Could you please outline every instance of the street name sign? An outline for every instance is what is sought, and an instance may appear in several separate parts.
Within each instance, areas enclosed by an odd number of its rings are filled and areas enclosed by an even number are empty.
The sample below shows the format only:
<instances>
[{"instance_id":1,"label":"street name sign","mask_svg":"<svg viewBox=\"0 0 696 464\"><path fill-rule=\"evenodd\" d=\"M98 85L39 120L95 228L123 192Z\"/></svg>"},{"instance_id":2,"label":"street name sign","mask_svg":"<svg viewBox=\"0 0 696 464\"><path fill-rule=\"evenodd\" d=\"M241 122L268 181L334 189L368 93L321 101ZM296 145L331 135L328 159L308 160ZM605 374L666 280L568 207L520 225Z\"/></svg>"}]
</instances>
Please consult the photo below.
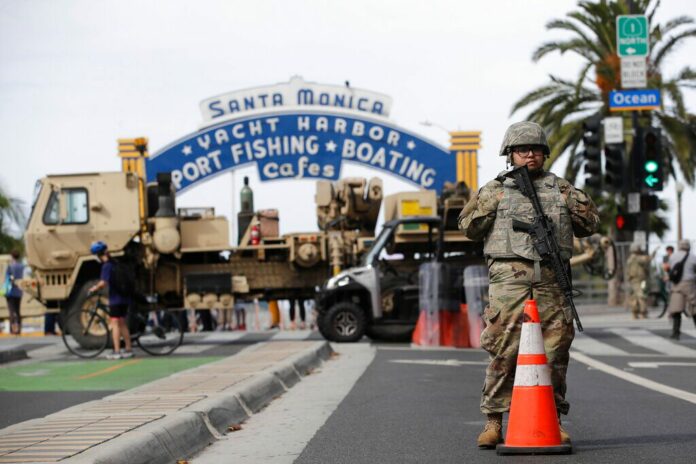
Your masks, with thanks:
<instances>
[{"instance_id":1,"label":"street name sign","mask_svg":"<svg viewBox=\"0 0 696 464\"><path fill-rule=\"evenodd\" d=\"M645 57L625 57L621 59L621 85L623 89L634 88L647 88L647 61Z\"/></svg>"},{"instance_id":2,"label":"street name sign","mask_svg":"<svg viewBox=\"0 0 696 464\"><path fill-rule=\"evenodd\" d=\"M649 32L649 25L646 15L619 15L616 20L617 42L617 49L619 57L646 57L649 52L649 42L648 38Z\"/></svg>"},{"instance_id":3,"label":"street name sign","mask_svg":"<svg viewBox=\"0 0 696 464\"><path fill-rule=\"evenodd\" d=\"M657 109L661 106L661 95L659 89L645 89L641 90L632 90L610 91L609 102L610 111L652 110Z\"/></svg>"},{"instance_id":4,"label":"street name sign","mask_svg":"<svg viewBox=\"0 0 696 464\"><path fill-rule=\"evenodd\" d=\"M604 127L604 138L605 144L618 144L624 142L623 125L623 118L619 116L614 117L607 117L603 119Z\"/></svg>"}]
</instances>

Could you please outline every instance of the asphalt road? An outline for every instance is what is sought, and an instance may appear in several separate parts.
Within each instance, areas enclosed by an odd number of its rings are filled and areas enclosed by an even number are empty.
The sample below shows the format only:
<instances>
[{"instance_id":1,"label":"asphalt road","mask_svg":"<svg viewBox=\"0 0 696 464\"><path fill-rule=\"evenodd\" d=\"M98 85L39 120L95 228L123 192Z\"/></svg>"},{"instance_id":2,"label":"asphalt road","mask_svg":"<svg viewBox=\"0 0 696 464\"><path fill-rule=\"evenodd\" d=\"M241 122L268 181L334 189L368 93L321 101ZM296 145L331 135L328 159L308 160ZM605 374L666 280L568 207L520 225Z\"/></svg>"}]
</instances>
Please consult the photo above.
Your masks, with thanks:
<instances>
[{"instance_id":1,"label":"asphalt road","mask_svg":"<svg viewBox=\"0 0 696 464\"><path fill-rule=\"evenodd\" d=\"M477 350L422 350L404 346L363 344L359 349L371 351L372 356L362 356L364 365L357 376L354 364L340 365L356 355L341 345L335 347L342 355L329 363L315 376L310 376L244 425L243 430L229 435L192 459L193 464L217 463L222 455L236 462L308 463L497 462L502 459L524 462L658 462L691 463L696 455L696 431L693 426L696 412L696 333L685 335L678 345L668 340L663 321L630 321L622 316L617 320L588 321L585 334L578 336L577 348L570 366L568 398L571 404L570 415L563 421L573 440L574 454L569 456L499 457L493 451L479 450L474 443L485 421L478 408L487 355ZM658 363L655 367L640 363ZM335 394L343 388L346 394Z\"/></svg>"},{"instance_id":2,"label":"asphalt road","mask_svg":"<svg viewBox=\"0 0 696 464\"><path fill-rule=\"evenodd\" d=\"M229 434L191 460L196 464L220 462L221 457L236 462L358 463L445 462L486 462L503 459L527 462L672 462L693 462L696 451L696 431L693 426L696 408L696 329L686 324L684 337L677 344L669 340L666 320L632 321L622 314L584 318L586 332L576 338L569 374L570 415L563 421L574 442L573 456L501 458L492 451L479 451L474 442L485 420L478 408L487 355L480 350L423 350L404 345L362 343L334 346L340 354L243 424L242 431ZM121 362L119 370L112 371L110 361L100 360L85 363L56 352L60 347L58 339L52 346L44 341L24 341L32 359L0 367L0 404L3 426L106 395L194 365L234 353L253 343L270 340L317 338L317 333L299 332L263 332L247 334L214 333L187 335L187 343L172 356L160 358L138 356L135 363Z\"/></svg>"},{"instance_id":3,"label":"asphalt road","mask_svg":"<svg viewBox=\"0 0 696 464\"><path fill-rule=\"evenodd\" d=\"M475 440L483 425L483 418L478 407L485 365L439 365L395 363L406 360L439 360L478 361L486 359L483 353L461 352L419 352L378 349L375 359L355 387L309 443L295 462L299 464L327 462L389 462L496 462L501 459L492 451L481 451L476 448ZM564 422L573 440L575 455L547 458L555 462L692 462L696 452L696 431L693 427L696 405L652 391L575 362L570 365L568 397L571 403L571 414ZM543 458L537 457L530 459L537 463Z\"/></svg>"}]
</instances>

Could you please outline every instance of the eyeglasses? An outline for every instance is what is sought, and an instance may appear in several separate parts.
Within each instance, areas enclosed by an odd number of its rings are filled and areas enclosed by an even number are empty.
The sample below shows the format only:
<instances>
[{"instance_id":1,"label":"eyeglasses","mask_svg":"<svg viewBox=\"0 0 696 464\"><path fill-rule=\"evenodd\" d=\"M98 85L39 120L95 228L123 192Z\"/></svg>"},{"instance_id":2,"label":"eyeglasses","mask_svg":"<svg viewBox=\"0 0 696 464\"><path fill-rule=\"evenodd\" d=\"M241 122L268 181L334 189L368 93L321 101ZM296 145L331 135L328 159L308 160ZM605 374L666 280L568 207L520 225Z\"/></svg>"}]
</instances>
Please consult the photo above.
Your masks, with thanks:
<instances>
[{"instance_id":1,"label":"eyeglasses","mask_svg":"<svg viewBox=\"0 0 696 464\"><path fill-rule=\"evenodd\" d=\"M541 156L544 152L544 147L540 145L522 145L518 146L515 146L511 149L514 154L521 155L525 155L529 153L535 156Z\"/></svg>"}]
</instances>

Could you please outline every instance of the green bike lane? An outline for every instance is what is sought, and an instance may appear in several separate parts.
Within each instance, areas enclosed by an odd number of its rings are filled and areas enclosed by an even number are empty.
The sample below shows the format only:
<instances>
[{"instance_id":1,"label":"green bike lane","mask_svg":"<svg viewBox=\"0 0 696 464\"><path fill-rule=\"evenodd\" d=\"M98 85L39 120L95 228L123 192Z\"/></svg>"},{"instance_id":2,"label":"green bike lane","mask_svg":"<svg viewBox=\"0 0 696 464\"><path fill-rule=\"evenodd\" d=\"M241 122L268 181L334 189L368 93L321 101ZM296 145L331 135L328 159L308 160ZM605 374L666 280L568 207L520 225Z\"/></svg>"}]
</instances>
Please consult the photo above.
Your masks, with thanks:
<instances>
[{"instance_id":1,"label":"green bike lane","mask_svg":"<svg viewBox=\"0 0 696 464\"><path fill-rule=\"evenodd\" d=\"M75 405L101 398L171 375L175 373L222 359L225 356L183 356L151 357L143 356L125 360L75 360L23 363L0 367L0 409L4 412L0 416L0 428L53 413Z\"/></svg>"},{"instance_id":2,"label":"green bike lane","mask_svg":"<svg viewBox=\"0 0 696 464\"><path fill-rule=\"evenodd\" d=\"M0 369L0 391L28 392L53 391L117 391L129 389L171 374L223 358L219 356L185 357L171 356L162 358L150 357L137 357L126 360L89 360L42 362L7 367Z\"/></svg>"}]
</instances>

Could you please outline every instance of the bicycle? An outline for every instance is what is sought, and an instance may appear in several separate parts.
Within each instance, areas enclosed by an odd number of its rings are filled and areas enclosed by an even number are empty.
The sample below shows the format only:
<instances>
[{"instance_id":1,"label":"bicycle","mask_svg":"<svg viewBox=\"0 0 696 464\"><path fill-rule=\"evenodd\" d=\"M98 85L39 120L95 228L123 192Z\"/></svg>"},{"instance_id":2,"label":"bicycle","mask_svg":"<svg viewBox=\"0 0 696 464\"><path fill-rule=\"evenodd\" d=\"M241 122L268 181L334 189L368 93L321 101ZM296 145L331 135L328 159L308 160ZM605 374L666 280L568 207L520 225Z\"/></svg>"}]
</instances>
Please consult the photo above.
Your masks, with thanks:
<instances>
[{"instance_id":1,"label":"bicycle","mask_svg":"<svg viewBox=\"0 0 696 464\"><path fill-rule=\"evenodd\" d=\"M111 334L107 320L110 314L108 305L103 295L96 294L87 296L80 309L71 311L63 322L62 338L65 345L70 352L81 358L95 358L105 350L112 343ZM132 342L137 344L142 350L151 355L158 356L171 354L182 344L185 330L179 313L163 310L155 310L145 311L136 309L129 311L127 320Z\"/></svg>"}]
</instances>

